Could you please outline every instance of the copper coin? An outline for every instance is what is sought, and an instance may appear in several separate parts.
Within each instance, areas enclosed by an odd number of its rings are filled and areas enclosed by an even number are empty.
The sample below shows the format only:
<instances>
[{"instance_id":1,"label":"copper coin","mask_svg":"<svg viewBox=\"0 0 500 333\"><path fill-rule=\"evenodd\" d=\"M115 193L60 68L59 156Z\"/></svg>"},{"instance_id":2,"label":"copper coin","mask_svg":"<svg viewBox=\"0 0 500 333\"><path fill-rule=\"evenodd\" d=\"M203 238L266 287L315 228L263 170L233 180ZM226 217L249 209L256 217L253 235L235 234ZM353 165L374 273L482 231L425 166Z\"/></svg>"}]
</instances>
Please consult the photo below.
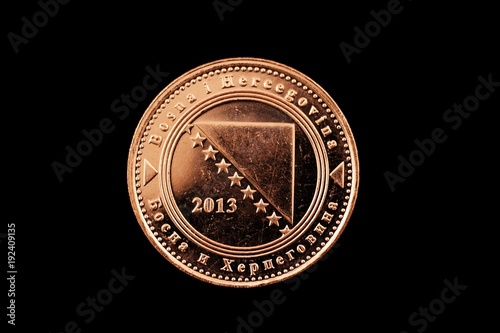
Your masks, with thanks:
<instances>
[{"instance_id":1,"label":"copper coin","mask_svg":"<svg viewBox=\"0 0 500 333\"><path fill-rule=\"evenodd\" d=\"M276 62L258 58L229 58L199 66L176 79L163 89L147 108L134 133L128 159L128 187L133 209L144 234L163 257L182 271L205 282L227 287L256 287L278 282L298 274L316 262L335 244L348 222L356 201L359 178L358 156L354 138L347 121L335 101L314 81L297 70Z\"/></svg>"}]
</instances>

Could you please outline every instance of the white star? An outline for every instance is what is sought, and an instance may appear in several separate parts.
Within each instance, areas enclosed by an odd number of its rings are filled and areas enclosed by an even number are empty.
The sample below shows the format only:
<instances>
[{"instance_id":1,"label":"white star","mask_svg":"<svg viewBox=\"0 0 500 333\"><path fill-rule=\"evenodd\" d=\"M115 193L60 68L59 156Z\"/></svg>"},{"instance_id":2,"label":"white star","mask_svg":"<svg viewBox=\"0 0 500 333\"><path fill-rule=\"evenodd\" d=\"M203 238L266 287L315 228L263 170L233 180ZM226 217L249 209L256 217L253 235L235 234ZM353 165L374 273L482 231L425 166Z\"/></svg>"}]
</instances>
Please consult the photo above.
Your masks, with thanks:
<instances>
[{"instance_id":1,"label":"white star","mask_svg":"<svg viewBox=\"0 0 500 333\"><path fill-rule=\"evenodd\" d=\"M218 168L218 172L216 173L220 173L221 171L225 171L223 172L228 173L228 167L232 165L231 163L226 163L225 159L223 157L220 163L215 163L215 164Z\"/></svg>"},{"instance_id":2,"label":"white star","mask_svg":"<svg viewBox=\"0 0 500 333\"><path fill-rule=\"evenodd\" d=\"M270 216L265 217L268 219L269 219L269 226L274 225L279 226L279 222L278 222L282 217L275 214L277 213L273 212L274 213Z\"/></svg>"},{"instance_id":3,"label":"white star","mask_svg":"<svg viewBox=\"0 0 500 333\"><path fill-rule=\"evenodd\" d=\"M268 203L264 203L262 199L259 199L261 200L257 203L255 203L253 204L257 207L256 212L257 214L260 211L266 212L266 206L270 205Z\"/></svg>"},{"instance_id":4,"label":"white star","mask_svg":"<svg viewBox=\"0 0 500 333\"><path fill-rule=\"evenodd\" d=\"M287 224L284 229L278 230L282 233L282 237L286 235L291 231L288 226Z\"/></svg>"},{"instance_id":5,"label":"white star","mask_svg":"<svg viewBox=\"0 0 500 333\"><path fill-rule=\"evenodd\" d=\"M231 182L230 186L232 186L236 184L237 186L241 186L241 182L240 181L245 178L240 176L239 176L237 172L235 172L233 176L231 176L227 177L231 180Z\"/></svg>"},{"instance_id":6,"label":"white star","mask_svg":"<svg viewBox=\"0 0 500 333\"><path fill-rule=\"evenodd\" d=\"M193 142L193 148L194 148L199 145L199 146L203 147L203 141L207 139L206 138L199 135L201 134L198 132L195 137L190 137L190 138Z\"/></svg>"},{"instance_id":7,"label":"white star","mask_svg":"<svg viewBox=\"0 0 500 333\"><path fill-rule=\"evenodd\" d=\"M256 191L251 189L251 188L249 184L246 189L240 191L243 193L244 193L243 200L247 198L248 196L251 200L255 199L253 197L253 193L257 192Z\"/></svg>"},{"instance_id":8,"label":"white star","mask_svg":"<svg viewBox=\"0 0 500 333\"><path fill-rule=\"evenodd\" d=\"M212 149L214 148L210 145L208 149L202 151L205 155L205 161L209 159L210 158L214 160L216 160L215 156L219 151Z\"/></svg>"},{"instance_id":9,"label":"white star","mask_svg":"<svg viewBox=\"0 0 500 333\"><path fill-rule=\"evenodd\" d=\"M185 133L190 134L191 134L191 130L194 126L193 124L189 124L185 127L184 131Z\"/></svg>"}]
</instances>

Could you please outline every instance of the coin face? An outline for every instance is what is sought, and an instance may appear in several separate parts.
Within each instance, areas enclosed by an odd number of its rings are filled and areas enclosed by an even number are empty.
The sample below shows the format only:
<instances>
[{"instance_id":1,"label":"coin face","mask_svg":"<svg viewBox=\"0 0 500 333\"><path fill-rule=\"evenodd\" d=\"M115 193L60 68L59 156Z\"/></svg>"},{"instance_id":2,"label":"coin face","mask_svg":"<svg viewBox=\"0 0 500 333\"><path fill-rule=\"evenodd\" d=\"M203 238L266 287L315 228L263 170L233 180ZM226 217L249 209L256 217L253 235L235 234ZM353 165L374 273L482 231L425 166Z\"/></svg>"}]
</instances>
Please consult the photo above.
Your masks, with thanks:
<instances>
[{"instance_id":1,"label":"coin face","mask_svg":"<svg viewBox=\"0 0 500 333\"><path fill-rule=\"evenodd\" d=\"M359 179L358 155L354 139L345 117L333 99L309 77L285 65L264 59L250 58L231 58L205 64L186 73L164 88L148 107L138 125L131 144L128 163L128 186L133 210L144 233L155 248L171 263L184 272L205 282L228 287L255 287L282 281L308 268L324 255L336 242L347 224L355 204Z\"/></svg>"}]
</instances>

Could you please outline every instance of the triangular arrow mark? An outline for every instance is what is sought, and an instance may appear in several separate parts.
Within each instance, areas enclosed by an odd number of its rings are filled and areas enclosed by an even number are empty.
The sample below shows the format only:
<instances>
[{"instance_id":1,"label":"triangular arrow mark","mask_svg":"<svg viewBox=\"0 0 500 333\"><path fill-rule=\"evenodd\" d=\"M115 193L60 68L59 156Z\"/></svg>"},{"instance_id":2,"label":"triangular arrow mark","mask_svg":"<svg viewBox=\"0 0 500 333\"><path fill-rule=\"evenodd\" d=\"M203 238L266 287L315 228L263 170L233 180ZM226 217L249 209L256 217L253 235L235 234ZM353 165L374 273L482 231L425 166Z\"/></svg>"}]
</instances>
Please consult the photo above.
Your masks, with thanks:
<instances>
[{"instance_id":1,"label":"triangular arrow mark","mask_svg":"<svg viewBox=\"0 0 500 333\"><path fill-rule=\"evenodd\" d=\"M342 162L330 173L330 177L334 180L334 182L344 188L344 162Z\"/></svg>"},{"instance_id":2,"label":"triangular arrow mark","mask_svg":"<svg viewBox=\"0 0 500 333\"><path fill-rule=\"evenodd\" d=\"M144 159L144 166L143 171L144 177L143 182L143 186L146 186L158 173L158 172L151 164L147 159Z\"/></svg>"}]
</instances>

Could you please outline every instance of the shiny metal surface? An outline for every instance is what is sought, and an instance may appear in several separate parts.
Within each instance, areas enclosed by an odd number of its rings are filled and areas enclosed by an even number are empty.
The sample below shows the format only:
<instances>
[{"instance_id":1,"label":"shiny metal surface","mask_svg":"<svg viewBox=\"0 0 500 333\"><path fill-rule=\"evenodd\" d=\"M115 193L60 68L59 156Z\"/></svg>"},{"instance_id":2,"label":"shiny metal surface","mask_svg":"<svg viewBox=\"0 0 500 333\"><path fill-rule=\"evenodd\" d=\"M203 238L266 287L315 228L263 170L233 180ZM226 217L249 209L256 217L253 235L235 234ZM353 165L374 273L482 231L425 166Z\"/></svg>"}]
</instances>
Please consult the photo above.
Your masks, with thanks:
<instances>
[{"instance_id":1,"label":"shiny metal surface","mask_svg":"<svg viewBox=\"0 0 500 333\"><path fill-rule=\"evenodd\" d=\"M138 125L130 148L128 166L128 185L132 206L142 230L153 245L167 260L186 273L205 282L228 287L256 287L284 280L306 269L324 255L336 242L347 224L356 201L359 179L359 164L355 141L345 117L333 99L310 78L288 66L264 59L248 58L230 58L202 65L176 79L153 100Z\"/></svg>"}]
</instances>

